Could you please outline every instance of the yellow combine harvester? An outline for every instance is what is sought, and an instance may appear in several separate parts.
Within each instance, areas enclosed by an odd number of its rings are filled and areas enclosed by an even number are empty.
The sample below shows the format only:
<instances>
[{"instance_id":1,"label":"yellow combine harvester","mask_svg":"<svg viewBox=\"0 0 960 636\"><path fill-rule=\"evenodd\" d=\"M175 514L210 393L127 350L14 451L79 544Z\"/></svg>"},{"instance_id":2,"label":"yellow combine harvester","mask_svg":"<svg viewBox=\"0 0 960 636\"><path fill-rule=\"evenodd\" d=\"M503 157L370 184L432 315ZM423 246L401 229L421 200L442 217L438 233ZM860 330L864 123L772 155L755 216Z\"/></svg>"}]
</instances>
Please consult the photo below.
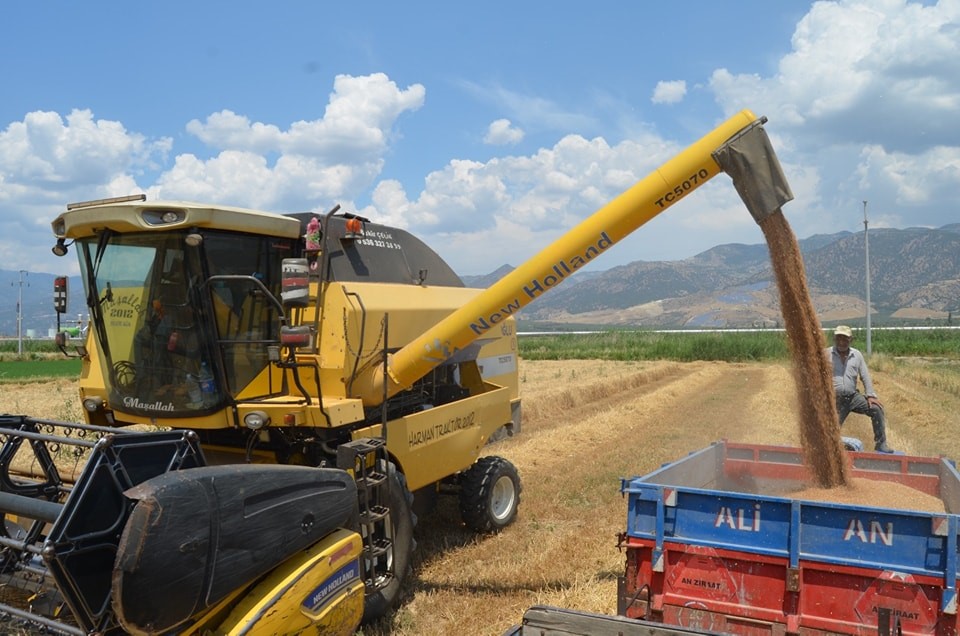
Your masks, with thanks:
<instances>
[{"instance_id":1,"label":"yellow combine harvester","mask_svg":"<svg viewBox=\"0 0 960 636\"><path fill-rule=\"evenodd\" d=\"M457 494L464 524L479 532L497 532L514 521L522 490L516 469L504 458L480 455L491 438L520 431L515 312L599 256L630 232L725 169L743 192L737 172L767 171L776 161L759 119L743 110L487 290L469 289L436 253L408 232L339 212L279 215L244 209L128 197L70 205L53 223L57 255L77 252L90 316L89 334L79 347L59 338L65 352L82 357L80 390L87 421L81 425L14 415L0 417L0 508L8 521L0 539L0 572L7 583L32 592L31 612L5 603L2 610L70 634L278 634L313 630L342 635L389 611L409 570L416 513L428 510L442 492ZM75 480L62 479L54 451L69 445L85 454L85 467ZM749 184L749 189L784 200L790 192L774 174L771 185ZM66 312L66 279L57 279L57 312ZM747 169L726 160L730 154L752 159Z\"/></svg>"}]
</instances>

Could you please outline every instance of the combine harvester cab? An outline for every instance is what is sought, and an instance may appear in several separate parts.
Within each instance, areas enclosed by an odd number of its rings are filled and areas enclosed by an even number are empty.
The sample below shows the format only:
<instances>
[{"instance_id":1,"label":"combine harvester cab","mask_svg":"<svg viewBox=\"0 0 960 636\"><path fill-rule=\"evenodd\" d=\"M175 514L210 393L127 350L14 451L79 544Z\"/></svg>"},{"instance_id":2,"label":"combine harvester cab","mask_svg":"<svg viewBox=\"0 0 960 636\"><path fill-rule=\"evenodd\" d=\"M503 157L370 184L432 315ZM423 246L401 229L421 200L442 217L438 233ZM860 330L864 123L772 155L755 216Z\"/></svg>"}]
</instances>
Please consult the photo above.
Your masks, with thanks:
<instances>
[{"instance_id":1,"label":"combine harvester cab","mask_svg":"<svg viewBox=\"0 0 960 636\"><path fill-rule=\"evenodd\" d=\"M73 204L52 223L56 255L77 252L91 322L85 340L71 349L67 336L57 337L64 351L82 358L80 393L87 423L76 425L11 415L0 431L6 460L0 503L9 525L0 552L6 579L50 600L48 624L67 633L297 633L308 625L330 634L350 633L362 621L384 616L396 603L411 561L415 512L427 511L441 493L457 495L464 524L477 532L497 532L514 521L520 499L520 478L507 459L483 454L488 441L520 428L515 313L721 172L721 162L758 222L792 198L759 118L742 110L486 290L468 289L436 253L408 232L338 212L281 215L239 208L172 201L147 202L143 195ZM65 447L83 432L74 463L87 462L76 483L111 481L102 502L99 488L79 488L62 476L53 446ZM109 449L164 439L165 434L181 440L148 460L128 449L114 459ZM66 311L66 278L56 285L58 316ZM191 449L189 462L178 459L184 442ZM84 558L87 545L96 544L96 557ZM50 534L51 528L70 528L63 536Z\"/></svg>"}]
</instances>

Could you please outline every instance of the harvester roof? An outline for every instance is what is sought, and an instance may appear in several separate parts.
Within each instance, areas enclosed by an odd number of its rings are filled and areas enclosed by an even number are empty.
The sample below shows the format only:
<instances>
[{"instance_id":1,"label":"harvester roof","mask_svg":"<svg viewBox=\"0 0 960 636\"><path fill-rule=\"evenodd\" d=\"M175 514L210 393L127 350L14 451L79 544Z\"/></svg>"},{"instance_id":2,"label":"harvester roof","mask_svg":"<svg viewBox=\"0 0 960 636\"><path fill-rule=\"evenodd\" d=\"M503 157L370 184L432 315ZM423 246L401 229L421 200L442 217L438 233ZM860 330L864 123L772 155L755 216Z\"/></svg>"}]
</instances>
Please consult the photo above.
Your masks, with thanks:
<instances>
[{"instance_id":1,"label":"harvester roof","mask_svg":"<svg viewBox=\"0 0 960 636\"><path fill-rule=\"evenodd\" d=\"M104 228L123 233L172 229L179 227L192 227L238 231L254 234L290 238L295 238L300 235L300 223L295 219L273 213L237 207L178 201L112 201L71 206L52 223L54 235L64 238L80 238L93 235Z\"/></svg>"}]
</instances>

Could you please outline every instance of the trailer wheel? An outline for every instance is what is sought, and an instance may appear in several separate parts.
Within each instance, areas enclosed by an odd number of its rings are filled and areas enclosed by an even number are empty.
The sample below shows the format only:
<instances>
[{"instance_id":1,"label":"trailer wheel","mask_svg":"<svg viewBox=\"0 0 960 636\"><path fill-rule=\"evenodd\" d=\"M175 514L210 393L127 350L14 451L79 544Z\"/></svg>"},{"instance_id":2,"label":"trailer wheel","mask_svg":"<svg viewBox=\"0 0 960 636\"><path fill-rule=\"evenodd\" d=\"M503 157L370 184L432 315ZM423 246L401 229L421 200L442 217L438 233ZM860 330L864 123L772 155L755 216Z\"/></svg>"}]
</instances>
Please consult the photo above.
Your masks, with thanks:
<instances>
[{"instance_id":1,"label":"trailer wheel","mask_svg":"<svg viewBox=\"0 0 960 636\"><path fill-rule=\"evenodd\" d=\"M514 465L504 458L496 456L487 456L479 459L461 476L460 507L461 516L465 524L474 531L484 533L496 533L509 525L515 520L520 499L521 487L520 478Z\"/></svg>"},{"instance_id":2,"label":"trailer wheel","mask_svg":"<svg viewBox=\"0 0 960 636\"><path fill-rule=\"evenodd\" d=\"M415 548L414 530L416 518L412 511L413 496L407 486L405 476L397 470L393 462L386 462L386 472L389 484L388 506L390 510L390 523L387 531L393 544L392 561L393 577L379 582L372 590L368 585L364 608L363 624L374 621L386 615L396 606L400 598L401 586L411 571L412 561L412 554Z\"/></svg>"}]
</instances>

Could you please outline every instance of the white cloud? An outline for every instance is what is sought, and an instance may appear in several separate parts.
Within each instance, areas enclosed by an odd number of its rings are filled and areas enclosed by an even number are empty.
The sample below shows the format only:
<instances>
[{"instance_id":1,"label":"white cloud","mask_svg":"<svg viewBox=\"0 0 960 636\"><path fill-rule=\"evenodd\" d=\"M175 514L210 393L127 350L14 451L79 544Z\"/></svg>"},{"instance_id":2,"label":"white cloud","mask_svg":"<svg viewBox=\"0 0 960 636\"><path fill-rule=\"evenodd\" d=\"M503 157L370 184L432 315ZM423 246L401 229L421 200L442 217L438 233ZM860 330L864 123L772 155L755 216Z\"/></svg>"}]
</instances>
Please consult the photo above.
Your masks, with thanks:
<instances>
[{"instance_id":1,"label":"white cloud","mask_svg":"<svg viewBox=\"0 0 960 636\"><path fill-rule=\"evenodd\" d=\"M960 132L950 119L960 112L960 2L945 0L931 6L897 0L879 2L817 2L798 24L792 39L793 50L780 61L777 74L765 79L753 74L735 75L723 68L714 71L709 85L728 114L746 106L768 115L780 125L789 128L802 127L807 144L865 143L882 138L889 145L915 149L943 143L960 144Z\"/></svg>"},{"instance_id":2,"label":"white cloud","mask_svg":"<svg viewBox=\"0 0 960 636\"><path fill-rule=\"evenodd\" d=\"M682 101L685 96L687 91L686 82L682 80L675 80L673 81L659 81L655 87L651 100L654 104L673 104Z\"/></svg>"},{"instance_id":3,"label":"white cloud","mask_svg":"<svg viewBox=\"0 0 960 636\"><path fill-rule=\"evenodd\" d=\"M53 259L48 250L53 242L49 224L68 202L124 195L140 191L135 180L165 158L173 144L169 138L147 139L144 135L128 131L120 122L96 119L90 110L75 109L64 117L55 112L37 111L27 113L22 121L10 123L0 134L0 199L4 212L0 228L0 255L6 268L51 271ZM71 258L67 269L76 270L75 260ZM64 268L64 261L57 261L57 267Z\"/></svg>"},{"instance_id":4,"label":"white cloud","mask_svg":"<svg viewBox=\"0 0 960 636\"><path fill-rule=\"evenodd\" d=\"M808 207L810 216L820 220L817 232L855 228L856 203L870 198L892 218L901 217L906 223L938 226L955 221L955 209L960 203L960 128L954 123L960 119L960 1L946 0L931 4L895 0L863 1L816 2L796 27L792 40L792 51L782 58L774 75L734 74L722 68L713 72L709 85L727 114L746 107L770 118L769 128L777 131L792 164L817 168L820 178L816 195L796 203Z\"/></svg>"},{"instance_id":5,"label":"white cloud","mask_svg":"<svg viewBox=\"0 0 960 636\"><path fill-rule=\"evenodd\" d=\"M120 172L141 168L149 164L153 157L163 155L171 148L171 141L167 137L149 143L143 135L128 132L119 122L94 119L90 110L74 110L64 119L55 112L36 111L27 114L22 122L14 122L0 133L0 173L5 183L47 190L56 190L73 185L100 185Z\"/></svg>"},{"instance_id":6,"label":"white cloud","mask_svg":"<svg viewBox=\"0 0 960 636\"><path fill-rule=\"evenodd\" d=\"M513 126L509 119L498 119L490 124L487 132L484 138L484 143L492 145L510 145L518 143L524 138L524 131L517 127Z\"/></svg>"},{"instance_id":7,"label":"white cloud","mask_svg":"<svg viewBox=\"0 0 960 636\"><path fill-rule=\"evenodd\" d=\"M242 149L262 153L278 151L284 135L277 126L257 122L252 124L247 117L238 115L229 110L224 110L208 116L205 122L194 119L187 123L186 130L210 147L224 149Z\"/></svg>"},{"instance_id":8,"label":"white cloud","mask_svg":"<svg viewBox=\"0 0 960 636\"><path fill-rule=\"evenodd\" d=\"M207 161L202 160L191 154L178 155L171 169L165 172L148 192L151 199L202 201L218 201L229 204L257 207L258 199L260 203L272 200L275 195L276 182L273 173L262 156L249 152L228 150Z\"/></svg>"},{"instance_id":9,"label":"white cloud","mask_svg":"<svg viewBox=\"0 0 960 636\"><path fill-rule=\"evenodd\" d=\"M506 262L516 264L533 255L537 245L542 246L609 202L672 156L679 148L653 135L611 146L602 138L587 139L578 135L567 135L554 145L527 156L508 156L484 162L456 160L427 176L424 190L412 201L398 182L381 183L374 194L373 204L361 213L411 229L432 245L462 273L480 273L491 270ZM507 228L511 237L502 234Z\"/></svg>"},{"instance_id":10,"label":"white cloud","mask_svg":"<svg viewBox=\"0 0 960 636\"><path fill-rule=\"evenodd\" d=\"M859 175L864 188L889 188L892 202L906 206L923 205L956 198L956 189L960 184L960 147L937 146L916 155L887 151L881 146L866 146L862 152Z\"/></svg>"},{"instance_id":11,"label":"white cloud","mask_svg":"<svg viewBox=\"0 0 960 636\"><path fill-rule=\"evenodd\" d=\"M284 210L307 209L326 205L332 200L352 199L373 185L383 166L394 124L402 113L419 109L424 102L425 88L417 83L402 90L383 73L363 77L337 76L323 117L316 120L294 122L286 131L273 124L251 121L245 117L226 110L208 116L204 123L193 119L186 129L209 146L222 152L208 161L189 156L179 157L173 168L158 180L156 196L173 199L196 194L222 201L229 199L238 205ZM269 165L264 155L279 154L274 164Z\"/></svg>"},{"instance_id":12,"label":"white cloud","mask_svg":"<svg viewBox=\"0 0 960 636\"><path fill-rule=\"evenodd\" d=\"M384 73L361 77L337 76L322 119L294 122L285 130L272 123L252 122L247 118L227 110L187 123L187 130L219 153L207 159L197 154L179 154L167 169L150 182L138 184L138 179L164 162L174 145L170 138L149 139L143 134L127 131L120 122L96 119L90 110L74 110L64 118L54 112L32 112L0 132L0 200L8 212L2 229L26 243L50 243L49 223L67 202L147 192L151 199L161 198L209 201L281 211L323 208L333 200L346 204L374 184L383 167L397 117L424 104L425 89L417 83L401 91ZM8 267L22 267L29 258L42 272L51 269L36 263L49 261L49 256L37 257L38 252L2 247Z\"/></svg>"},{"instance_id":13,"label":"white cloud","mask_svg":"<svg viewBox=\"0 0 960 636\"><path fill-rule=\"evenodd\" d=\"M417 83L401 91L383 72L357 78L339 74L334 81L334 89L321 119L293 122L285 132L276 125L250 121L247 117L226 110L209 115L204 123L194 119L187 124L187 130L213 149L250 151L259 154L275 153L309 156L329 164L378 160L386 150L391 129L398 117L405 112L418 110L424 104L425 88Z\"/></svg>"}]
</instances>

